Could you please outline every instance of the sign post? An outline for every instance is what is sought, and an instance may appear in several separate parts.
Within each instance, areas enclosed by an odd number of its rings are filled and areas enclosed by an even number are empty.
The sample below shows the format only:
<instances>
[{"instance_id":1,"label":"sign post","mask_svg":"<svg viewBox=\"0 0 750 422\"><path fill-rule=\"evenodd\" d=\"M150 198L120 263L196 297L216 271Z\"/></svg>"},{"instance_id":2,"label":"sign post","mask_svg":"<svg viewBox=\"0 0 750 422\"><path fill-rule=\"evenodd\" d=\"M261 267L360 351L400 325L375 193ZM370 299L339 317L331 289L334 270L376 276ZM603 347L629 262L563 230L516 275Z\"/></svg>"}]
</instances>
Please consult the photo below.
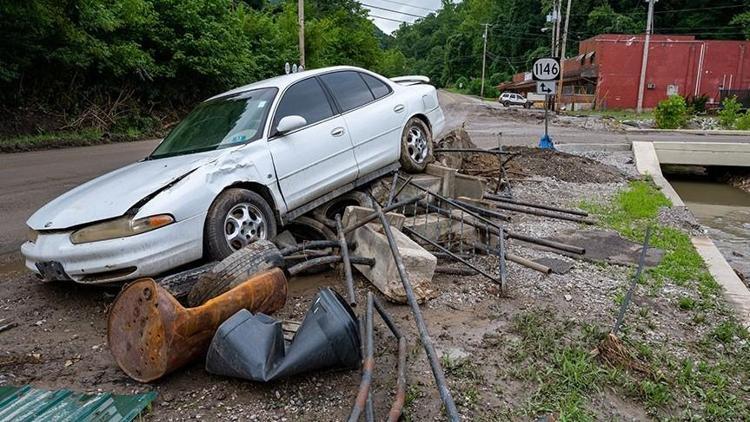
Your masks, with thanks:
<instances>
[{"instance_id":1,"label":"sign post","mask_svg":"<svg viewBox=\"0 0 750 422\"><path fill-rule=\"evenodd\" d=\"M537 94L545 95L545 130L544 135L540 141L539 148L549 148L554 149L554 145L549 137L548 128L548 115L550 99L551 95L556 92L557 86L557 82L560 78L560 62L558 58L540 58L534 64L532 70L533 79L537 82Z\"/></svg>"}]
</instances>

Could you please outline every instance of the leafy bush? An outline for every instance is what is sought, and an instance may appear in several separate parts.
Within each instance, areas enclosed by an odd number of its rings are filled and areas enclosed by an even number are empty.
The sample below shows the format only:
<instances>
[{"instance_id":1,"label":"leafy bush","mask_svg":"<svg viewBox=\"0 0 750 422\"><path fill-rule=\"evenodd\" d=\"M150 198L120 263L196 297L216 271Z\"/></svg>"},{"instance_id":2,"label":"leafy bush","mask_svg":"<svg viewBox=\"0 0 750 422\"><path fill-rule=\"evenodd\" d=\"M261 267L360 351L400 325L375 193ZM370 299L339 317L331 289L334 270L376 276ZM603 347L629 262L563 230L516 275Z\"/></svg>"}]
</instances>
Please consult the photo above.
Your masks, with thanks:
<instances>
[{"instance_id":1,"label":"leafy bush","mask_svg":"<svg viewBox=\"0 0 750 422\"><path fill-rule=\"evenodd\" d=\"M482 82L481 78L473 78L468 84L468 94L480 96L481 92L481 88ZM499 96L499 93L496 87L491 85L487 80L485 80L484 89L484 96L488 98L494 98Z\"/></svg>"},{"instance_id":2,"label":"leafy bush","mask_svg":"<svg viewBox=\"0 0 750 422\"><path fill-rule=\"evenodd\" d=\"M468 87L469 82L468 82L467 78L462 76L457 79L455 83L455 87L459 89L467 89Z\"/></svg>"},{"instance_id":3,"label":"leafy bush","mask_svg":"<svg viewBox=\"0 0 750 422\"><path fill-rule=\"evenodd\" d=\"M722 107L718 114L719 114L719 121L722 128L726 129L730 129L734 128L739 114L741 109L741 104L737 100L735 96L727 98L722 101Z\"/></svg>"},{"instance_id":4,"label":"leafy bush","mask_svg":"<svg viewBox=\"0 0 750 422\"><path fill-rule=\"evenodd\" d=\"M691 95L686 98L686 103L689 109L691 109L693 113L704 113L706 110L706 105L709 99L708 95L702 94L704 95L695 96Z\"/></svg>"},{"instance_id":5,"label":"leafy bush","mask_svg":"<svg viewBox=\"0 0 750 422\"><path fill-rule=\"evenodd\" d=\"M661 101L658 105L655 111L655 118L657 127L664 129L675 129L683 127L687 122L688 115L686 102L684 98L678 95L674 95L665 100Z\"/></svg>"},{"instance_id":6,"label":"leafy bush","mask_svg":"<svg viewBox=\"0 0 750 422\"><path fill-rule=\"evenodd\" d=\"M743 114L742 114L737 118L736 123L736 129L743 130L750 130L750 110Z\"/></svg>"}]
</instances>

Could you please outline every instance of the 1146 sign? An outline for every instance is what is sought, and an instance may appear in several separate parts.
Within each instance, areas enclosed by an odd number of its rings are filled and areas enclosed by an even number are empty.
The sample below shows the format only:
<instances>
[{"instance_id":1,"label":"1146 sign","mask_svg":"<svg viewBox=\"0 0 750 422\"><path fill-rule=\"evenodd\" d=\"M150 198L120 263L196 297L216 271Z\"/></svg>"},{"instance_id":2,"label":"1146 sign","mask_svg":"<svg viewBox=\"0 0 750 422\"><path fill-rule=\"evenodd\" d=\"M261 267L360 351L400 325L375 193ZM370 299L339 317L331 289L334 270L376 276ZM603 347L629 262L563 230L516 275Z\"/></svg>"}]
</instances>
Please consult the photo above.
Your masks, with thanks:
<instances>
[{"instance_id":1,"label":"1146 sign","mask_svg":"<svg viewBox=\"0 0 750 422\"><path fill-rule=\"evenodd\" d=\"M533 79L537 81L555 81L560 79L560 65L559 58L543 58L537 60L534 64L532 70Z\"/></svg>"}]
</instances>

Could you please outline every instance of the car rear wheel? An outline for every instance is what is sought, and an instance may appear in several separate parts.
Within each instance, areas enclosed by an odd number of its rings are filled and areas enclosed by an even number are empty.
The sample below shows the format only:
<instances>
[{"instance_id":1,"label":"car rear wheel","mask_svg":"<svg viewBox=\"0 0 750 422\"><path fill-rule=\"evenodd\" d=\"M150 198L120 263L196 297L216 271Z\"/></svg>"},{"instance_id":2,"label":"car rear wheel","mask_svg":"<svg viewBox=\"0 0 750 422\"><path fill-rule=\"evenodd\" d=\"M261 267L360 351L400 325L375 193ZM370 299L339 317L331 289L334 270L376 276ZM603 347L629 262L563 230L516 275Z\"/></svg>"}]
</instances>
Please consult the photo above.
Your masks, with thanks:
<instances>
[{"instance_id":1,"label":"car rear wheel","mask_svg":"<svg viewBox=\"0 0 750 422\"><path fill-rule=\"evenodd\" d=\"M423 171L427 165L432 154L433 146L431 133L429 128L425 122L418 118L414 117L409 120L406 125L402 135L400 164L405 171L418 173Z\"/></svg>"},{"instance_id":2,"label":"car rear wheel","mask_svg":"<svg viewBox=\"0 0 750 422\"><path fill-rule=\"evenodd\" d=\"M277 233L277 224L271 207L261 195L245 189L234 188L226 190L216 199L209 210L205 227L205 245L207 258L214 260L222 260L234 252L258 240L266 240L274 238Z\"/></svg>"},{"instance_id":3,"label":"car rear wheel","mask_svg":"<svg viewBox=\"0 0 750 422\"><path fill-rule=\"evenodd\" d=\"M529 109L531 108L531 104L529 103L524 103L524 108Z\"/></svg>"}]
</instances>

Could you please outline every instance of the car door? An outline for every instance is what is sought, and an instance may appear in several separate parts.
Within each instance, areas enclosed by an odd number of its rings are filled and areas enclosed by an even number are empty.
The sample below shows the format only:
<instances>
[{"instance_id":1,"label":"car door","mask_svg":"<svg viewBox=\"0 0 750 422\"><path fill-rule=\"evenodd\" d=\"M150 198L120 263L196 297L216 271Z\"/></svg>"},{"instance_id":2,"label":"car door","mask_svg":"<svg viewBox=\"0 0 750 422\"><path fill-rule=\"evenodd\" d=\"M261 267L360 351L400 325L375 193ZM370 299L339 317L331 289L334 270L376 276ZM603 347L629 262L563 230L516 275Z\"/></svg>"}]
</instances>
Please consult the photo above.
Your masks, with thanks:
<instances>
[{"instance_id":1,"label":"car door","mask_svg":"<svg viewBox=\"0 0 750 422\"><path fill-rule=\"evenodd\" d=\"M330 92L339 109L342 113L349 131L359 169L359 176L368 174L398 160L400 152L400 140L405 119L407 115L406 103L400 99L386 83L372 75L356 71L346 70L321 75L320 78Z\"/></svg>"},{"instance_id":2,"label":"car door","mask_svg":"<svg viewBox=\"0 0 750 422\"><path fill-rule=\"evenodd\" d=\"M312 77L292 84L282 95L271 122L268 144L276 171L280 189L289 210L296 208L355 179L357 174L357 166L350 137L343 118L338 114L316 77ZM305 126L289 133L279 134L276 129L280 120L285 116L302 116L307 121Z\"/></svg>"}]
</instances>

